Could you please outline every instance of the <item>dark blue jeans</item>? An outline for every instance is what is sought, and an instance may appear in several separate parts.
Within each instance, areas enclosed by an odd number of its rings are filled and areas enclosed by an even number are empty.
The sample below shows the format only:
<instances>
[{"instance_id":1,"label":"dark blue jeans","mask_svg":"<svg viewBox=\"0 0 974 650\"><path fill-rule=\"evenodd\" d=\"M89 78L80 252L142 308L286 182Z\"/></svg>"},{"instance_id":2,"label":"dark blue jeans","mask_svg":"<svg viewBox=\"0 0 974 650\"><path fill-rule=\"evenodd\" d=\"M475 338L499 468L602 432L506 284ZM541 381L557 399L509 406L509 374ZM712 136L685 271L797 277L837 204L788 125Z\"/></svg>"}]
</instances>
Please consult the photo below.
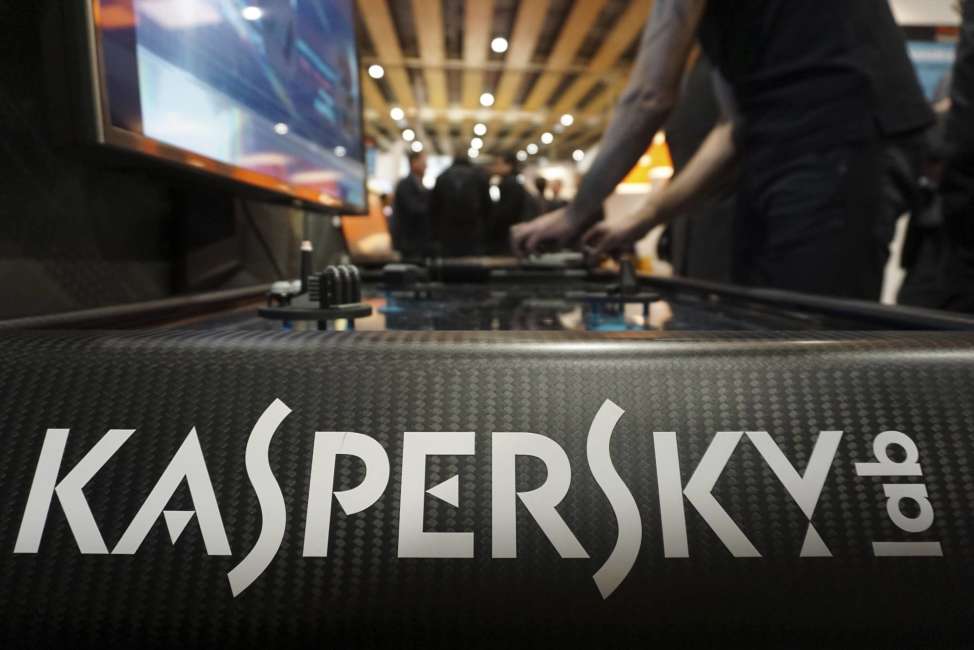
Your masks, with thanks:
<instances>
[{"instance_id":1,"label":"dark blue jeans","mask_svg":"<svg viewBox=\"0 0 974 650\"><path fill-rule=\"evenodd\" d=\"M821 151L788 156L776 150L748 151L744 165L735 231L735 281L743 284L838 297L879 300L888 244L881 218L883 202L881 185L882 169L879 143L863 142Z\"/></svg>"}]
</instances>

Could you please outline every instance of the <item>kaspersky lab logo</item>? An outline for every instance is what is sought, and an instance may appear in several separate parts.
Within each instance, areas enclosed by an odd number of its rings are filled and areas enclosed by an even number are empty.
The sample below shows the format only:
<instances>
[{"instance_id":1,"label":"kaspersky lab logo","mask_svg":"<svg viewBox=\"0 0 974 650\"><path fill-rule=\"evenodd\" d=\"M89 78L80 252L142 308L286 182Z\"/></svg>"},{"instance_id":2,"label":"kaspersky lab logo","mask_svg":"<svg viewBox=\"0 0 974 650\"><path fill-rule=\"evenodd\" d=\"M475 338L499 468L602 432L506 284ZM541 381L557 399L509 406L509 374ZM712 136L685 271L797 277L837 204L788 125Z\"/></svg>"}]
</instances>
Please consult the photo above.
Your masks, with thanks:
<instances>
[{"instance_id":1,"label":"kaspersky lab logo","mask_svg":"<svg viewBox=\"0 0 974 650\"><path fill-rule=\"evenodd\" d=\"M735 558L759 558L761 554L711 493L743 436L748 438L809 521L799 557L832 557L829 547L811 523L842 438L842 431L821 431L803 473L797 470L767 432L718 432L685 484L679 461L677 433L653 432L664 557L690 558L686 520L686 506L692 506ZM516 508L519 501L562 558L589 559L589 555L556 509L571 488L571 466L567 454L552 438L526 432L493 432L491 439L491 558L517 558ZM333 498L347 516L367 510L386 492L391 474L387 451L373 438L356 432L316 432L305 520L303 557L327 557ZM82 555L110 553L82 490L135 432L117 429L108 431L71 470L58 481L69 429L49 429L46 433L14 549L17 554L38 554L51 504L56 496ZM135 555L156 521L163 516L174 544L195 513L208 556L233 555L195 428L189 433L110 554L114 555ZM404 433L398 551L400 558L474 558L474 532L425 532L424 505L426 493L459 508L459 476L427 489L426 468L428 455L475 455L475 432L408 432ZM608 598L630 573L642 544L642 520L635 498L612 464L609 451L610 436L625 411L607 399L593 419L587 438L587 467L610 505L619 530L614 547L592 578L603 598ZM255 582L273 561L284 539L286 519L285 499L269 463L269 447L274 434L291 411L281 400L275 400L259 418L248 439L244 464L259 505L263 523L255 545L227 575L234 598ZM874 460L854 465L860 477L922 477L918 447L907 434L887 430L873 439ZM924 484L913 481L884 484L887 514L898 528L911 535L929 530L935 516ZM943 556L939 541L873 541L875 556ZM516 491L515 465L517 456L531 456L544 462L548 475L543 485L528 491ZM356 456L365 464L365 478L355 488L334 492L335 465L338 455ZM192 511L172 511L165 508L185 480L194 506ZM893 460L887 452L896 445L906 454L904 460ZM903 503L912 502L912 517L904 514Z\"/></svg>"}]
</instances>

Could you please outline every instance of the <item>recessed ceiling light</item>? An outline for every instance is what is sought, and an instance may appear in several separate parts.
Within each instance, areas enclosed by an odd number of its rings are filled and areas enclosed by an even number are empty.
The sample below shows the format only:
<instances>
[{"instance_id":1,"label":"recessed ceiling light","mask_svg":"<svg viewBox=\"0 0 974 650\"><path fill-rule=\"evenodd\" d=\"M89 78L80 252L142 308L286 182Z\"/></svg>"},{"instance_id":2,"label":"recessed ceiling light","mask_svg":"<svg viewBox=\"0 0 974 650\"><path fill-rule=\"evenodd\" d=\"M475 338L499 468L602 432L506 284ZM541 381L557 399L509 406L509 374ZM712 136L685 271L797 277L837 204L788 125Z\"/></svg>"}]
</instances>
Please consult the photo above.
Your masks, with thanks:
<instances>
[{"instance_id":1,"label":"recessed ceiling light","mask_svg":"<svg viewBox=\"0 0 974 650\"><path fill-rule=\"evenodd\" d=\"M381 65L377 64L373 64L369 66L368 71L369 76L376 80L383 78L385 73L384 69Z\"/></svg>"},{"instance_id":2,"label":"recessed ceiling light","mask_svg":"<svg viewBox=\"0 0 974 650\"><path fill-rule=\"evenodd\" d=\"M415 132L411 129L407 129L403 131L402 136L405 141L410 142L414 141L416 137Z\"/></svg>"},{"instance_id":3,"label":"recessed ceiling light","mask_svg":"<svg viewBox=\"0 0 974 650\"><path fill-rule=\"evenodd\" d=\"M551 144L554 138L551 132L546 132L541 135L541 142L544 144Z\"/></svg>"},{"instance_id":4,"label":"recessed ceiling light","mask_svg":"<svg viewBox=\"0 0 974 650\"><path fill-rule=\"evenodd\" d=\"M567 127L571 126L574 122L574 116L571 114L566 113L560 117L560 122L563 126Z\"/></svg>"},{"instance_id":5,"label":"recessed ceiling light","mask_svg":"<svg viewBox=\"0 0 974 650\"><path fill-rule=\"evenodd\" d=\"M275 124L274 129L275 132L280 135L287 135L289 132L289 126L285 123L282 122Z\"/></svg>"},{"instance_id":6,"label":"recessed ceiling light","mask_svg":"<svg viewBox=\"0 0 974 650\"><path fill-rule=\"evenodd\" d=\"M482 123L477 123L473 129L475 135L480 136L484 136L487 132L487 128L486 124Z\"/></svg>"},{"instance_id":7,"label":"recessed ceiling light","mask_svg":"<svg viewBox=\"0 0 974 650\"><path fill-rule=\"evenodd\" d=\"M494 95L488 92L484 92L480 97L480 104L484 107L491 107L495 102Z\"/></svg>"},{"instance_id":8,"label":"recessed ceiling light","mask_svg":"<svg viewBox=\"0 0 974 650\"><path fill-rule=\"evenodd\" d=\"M516 154L516 156L517 160L522 161L522 162L527 160L528 156L527 152L523 150L519 150Z\"/></svg>"},{"instance_id":9,"label":"recessed ceiling light","mask_svg":"<svg viewBox=\"0 0 974 650\"><path fill-rule=\"evenodd\" d=\"M474 148L470 148L468 151L468 157L471 158L476 158L479 156L480 152L478 149Z\"/></svg>"},{"instance_id":10,"label":"recessed ceiling light","mask_svg":"<svg viewBox=\"0 0 974 650\"><path fill-rule=\"evenodd\" d=\"M537 154L539 149L537 144L532 143L528 145L527 144L526 150L528 154L533 155Z\"/></svg>"},{"instance_id":11,"label":"recessed ceiling light","mask_svg":"<svg viewBox=\"0 0 974 650\"><path fill-rule=\"evenodd\" d=\"M481 149L484 145L484 141L478 137L472 139L470 146L473 149L477 149L477 150Z\"/></svg>"},{"instance_id":12,"label":"recessed ceiling light","mask_svg":"<svg viewBox=\"0 0 974 650\"><path fill-rule=\"evenodd\" d=\"M506 38L500 37L495 37L491 42L491 48L493 52L500 54L506 52L508 48L508 42Z\"/></svg>"},{"instance_id":13,"label":"recessed ceiling light","mask_svg":"<svg viewBox=\"0 0 974 650\"><path fill-rule=\"evenodd\" d=\"M264 13L260 7L256 6L246 6L241 10L241 14L244 19L248 21L258 21L263 17Z\"/></svg>"},{"instance_id":14,"label":"recessed ceiling light","mask_svg":"<svg viewBox=\"0 0 974 650\"><path fill-rule=\"evenodd\" d=\"M584 151L580 149L575 149L572 154L573 161L579 162L583 161L585 157Z\"/></svg>"},{"instance_id":15,"label":"recessed ceiling light","mask_svg":"<svg viewBox=\"0 0 974 650\"><path fill-rule=\"evenodd\" d=\"M424 147L423 148L423 144L419 141L416 141L412 142L411 147L412 151L418 153L422 151Z\"/></svg>"},{"instance_id":16,"label":"recessed ceiling light","mask_svg":"<svg viewBox=\"0 0 974 650\"><path fill-rule=\"evenodd\" d=\"M334 148L334 152L337 157L344 157L347 155L347 151L345 147L343 146L338 146Z\"/></svg>"},{"instance_id":17,"label":"recessed ceiling light","mask_svg":"<svg viewBox=\"0 0 974 650\"><path fill-rule=\"evenodd\" d=\"M402 108L395 106L390 111L390 116L392 120L398 122L404 119L405 114Z\"/></svg>"}]
</instances>

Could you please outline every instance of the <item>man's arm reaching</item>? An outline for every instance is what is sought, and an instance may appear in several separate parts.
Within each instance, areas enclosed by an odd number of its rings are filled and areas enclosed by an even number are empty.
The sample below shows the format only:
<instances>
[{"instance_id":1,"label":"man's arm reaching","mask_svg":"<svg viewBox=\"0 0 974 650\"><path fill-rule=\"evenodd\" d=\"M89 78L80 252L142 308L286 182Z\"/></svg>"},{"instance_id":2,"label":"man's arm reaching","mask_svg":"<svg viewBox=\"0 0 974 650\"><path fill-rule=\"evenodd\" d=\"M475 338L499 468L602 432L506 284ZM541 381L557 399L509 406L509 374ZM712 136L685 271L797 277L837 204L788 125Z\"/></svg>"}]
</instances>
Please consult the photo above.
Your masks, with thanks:
<instances>
[{"instance_id":1,"label":"man's arm reaching","mask_svg":"<svg viewBox=\"0 0 974 650\"><path fill-rule=\"evenodd\" d=\"M560 244L587 225L600 210L603 202L636 163L655 134L664 123L677 100L686 62L695 41L697 30L708 0L658 0L642 36L639 53L627 88L620 99L601 142L599 153L582 182L575 199L566 209L540 217L534 221L515 227L512 232L512 243L517 254L535 250L544 242L553 240Z\"/></svg>"},{"instance_id":2,"label":"man's arm reaching","mask_svg":"<svg viewBox=\"0 0 974 650\"><path fill-rule=\"evenodd\" d=\"M653 228L666 223L709 198L715 189L732 176L735 164L736 152L733 136L733 123L723 120L711 132L682 172L675 177L666 188L653 194L640 209L625 217L597 223L583 236L583 244L595 255L606 254L625 247L639 240Z\"/></svg>"}]
</instances>

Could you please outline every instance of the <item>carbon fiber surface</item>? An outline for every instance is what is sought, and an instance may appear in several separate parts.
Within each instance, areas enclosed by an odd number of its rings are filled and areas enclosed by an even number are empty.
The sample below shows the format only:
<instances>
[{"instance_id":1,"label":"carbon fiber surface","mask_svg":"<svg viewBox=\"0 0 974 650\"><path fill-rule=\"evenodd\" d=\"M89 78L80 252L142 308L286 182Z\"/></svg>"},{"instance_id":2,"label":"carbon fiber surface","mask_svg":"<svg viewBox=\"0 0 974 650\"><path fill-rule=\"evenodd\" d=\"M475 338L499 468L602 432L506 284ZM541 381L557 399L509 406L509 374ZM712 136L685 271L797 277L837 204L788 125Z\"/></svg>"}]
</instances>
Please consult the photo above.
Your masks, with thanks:
<instances>
[{"instance_id":1,"label":"carbon fiber surface","mask_svg":"<svg viewBox=\"0 0 974 650\"><path fill-rule=\"evenodd\" d=\"M927 647L963 646L970 640L974 598L974 471L974 337L948 334L737 337L641 334L417 333L302 334L169 332L129 334L9 334L0 341L0 624L7 647L77 646L118 647L383 647L568 645L582 647L628 647L654 640L680 645ZM208 556L196 516L173 544L161 516L134 555L83 555L55 494L37 553L13 553L47 429L71 429L57 479L62 480L110 429L136 430L83 489L106 547L113 550L186 437L195 426L232 554ZM655 432L674 432L685 485L718 432L767 431L801 475L821 431L843 431L811 521L833 557L799 557L809 520L747 435L740 438L712 493L761 556L735 558L688 497L684 500L689 558L664 557ZM571 486L557 511L590 557L563 559L522 504L517 505L517 558L492 560L492 432L538 433L558 443L571 463ZM314 441L317 431L360 432L382 443L392 469L387 488L375 504L351 516L333 502L328 558L302 557ZM474 558L397 558L404 433L408 431L476 431L474 455L427 457L427 489L459 475L459 508L428 494L424 502L424 530L474 532ZM625 411L611 435L611 461L639 507L642 537L632 570L605 600L592 578L616 546L618 519L588 465L588 429L606 399ZM258 541L264 518L244 461L254 423L277 398L292 410L271 439L269 465L285 497L286 523L282 542L264 572L235 598L226 578ZM903 431L917 444L922 477L859 476L855 464L873 461L873 439L886 430ZM936 518L927 530L910 534L893 524L883 484L924 484ZM940 541L943 557L875 557L873 541ZM516 490L532 490L551 477L540 459L523 456L516 463ZM334 490L351 489L362 481L364 464L349 455L337 457ZM165 508L191 512L196 504L184 482Z\"/></svg>"}]
</instances>

